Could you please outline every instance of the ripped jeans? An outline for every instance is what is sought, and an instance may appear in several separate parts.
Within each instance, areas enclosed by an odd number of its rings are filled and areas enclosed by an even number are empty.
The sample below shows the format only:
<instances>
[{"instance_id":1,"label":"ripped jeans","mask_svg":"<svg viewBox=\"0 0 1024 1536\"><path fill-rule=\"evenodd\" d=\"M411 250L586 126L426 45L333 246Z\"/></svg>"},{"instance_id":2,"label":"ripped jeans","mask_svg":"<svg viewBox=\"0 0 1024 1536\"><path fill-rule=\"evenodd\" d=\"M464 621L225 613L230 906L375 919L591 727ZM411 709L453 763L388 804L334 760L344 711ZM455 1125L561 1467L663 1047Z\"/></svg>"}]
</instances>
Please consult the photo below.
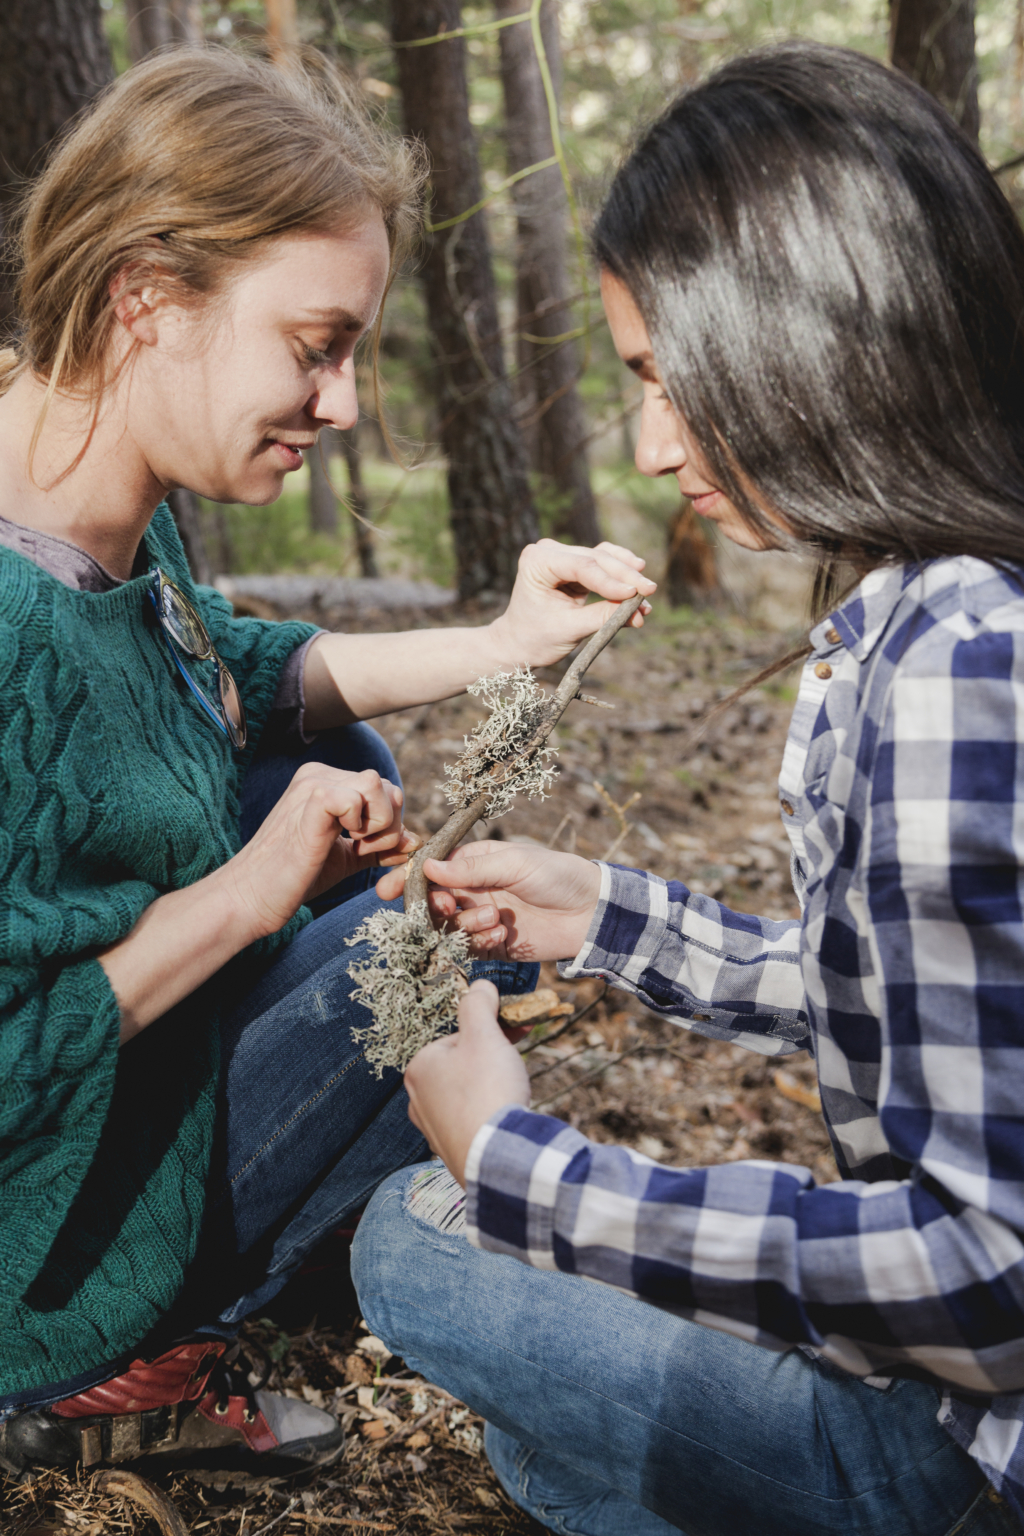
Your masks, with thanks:
<instances>
[{"instance_id":1,"label":"ripped jeans","mask_svg":"<svg viewBox=\"0 0 1024 1536\"><path fill-rule=\"evenodd\" d=\"M408 1118L408 1102L401 1075L393 1069L376 1078L351 1030L368 1024L370 1015L353 1001L348 965L368 957L368 946L345 943L367 915L382 905L372 889L377 872L370 870L345 881L314 904L315 919L277 956L221 1022L221 1078L214 1151L198 1253L177 1302L155 1336L141 1342L132 1353L75 1378L0 1400L0 1417L16 1407L45 1407L122 1373L134 1357L158 1355L176 1337L197 1332L231 1338L244 1318L263 1309L326 1235L349 1224L389 1173L429 1155L424 1139ZM382 738L366 725L321 733L309 747L292 738L285 751L257 756L243 792L242 834L251 836L302 762L311 759L356 771L371 767L398 783L398 770ZM473 976L489 978L504 994L534 989L538 966L486 961L473 964Z\"/></svg>"},{"instance_id":2,"label":"ripped jeans","mask_svg":"<svg viewBox=\"0 0 1024 1536\"><path fill-rule=\"evenodd\" d=\"M936 1421L940 1392L924 1382L897 1379L882 1391L796 1349L781 1354L690 1321L587 1278L531 1268L516 1259L475 1249L464 1237L463 1193L440 1163L396 1172L375 1194L357 1230L351 1265L362 1312L371 1330L412 1367L486 1418L485 1450L510 1498L561 1536L854 1536L1022 1536L1018 1521L975 1464Z\"/></svg>"}]
</instances>

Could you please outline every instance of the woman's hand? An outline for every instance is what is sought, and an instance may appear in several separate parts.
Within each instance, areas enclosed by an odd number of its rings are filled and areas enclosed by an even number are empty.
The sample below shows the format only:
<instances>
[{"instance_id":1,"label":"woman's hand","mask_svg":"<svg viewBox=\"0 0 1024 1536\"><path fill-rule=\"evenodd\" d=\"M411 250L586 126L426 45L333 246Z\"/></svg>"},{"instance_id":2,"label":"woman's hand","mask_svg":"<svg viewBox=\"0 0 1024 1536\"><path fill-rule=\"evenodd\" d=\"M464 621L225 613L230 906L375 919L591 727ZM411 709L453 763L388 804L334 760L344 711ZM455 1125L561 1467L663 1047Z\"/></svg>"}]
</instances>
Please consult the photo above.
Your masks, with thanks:
<instances>
[{"instance_id":1,"label":"woman's hand","mask_svg":"<svg viewBox=\"0 0 1024 1536\"><path fill-rule=\"evenodd\" d=\"M466 1156L477 1132L500 1108L513 1103L529 1107L531 1086L521 1057L506 1037L498 1022L498 993L492 983L478 979L460 999L458 1032L435 1041L416 1054L405 1073L410 1118L459 1182L464 1185Z\"/></svg>"},{"instance_id":2,"label":"woman's hand","mask_svg":"<svg viewBox=\"0 0 1024 1536\"><path fill-rule=\"evenodd\" d=\"M621 602L639 592L650 596L657 585L642 574L646 562L625 548L605 542L593 548L567 546L550 538L525 547L520 555L517 579L506 612L490 626L494 644L510 661L532 666L550 665L571 652L581 640L598 630ZM645 603L629 622L634 627L641 627L649 606ZM606 601L588 604L589 594L596 593Z\"/></svg>"},{"instance_id":3,"label":"woman's hand","mask_svg":"<svg viewBox=\"0 0 1024 1536\"><path fill-rule=\"evenodd\" d=\"M147 907L129 934L98 957L120 1006L122 1043L166 1013L253 941L278 931L303 902L365 866L406 860L422 840L404 830L401 819L402 792L374 772L350 773L312 762L303 766L250 842L227 863L191 885L159 897Z\"/></svg>"},{"instance_id":4,"label":"woman's hand","mask_svg":"<svg viewBox=\"0 0 1024 1536\"><path fill-rule=\"evenodd\" d=\"M586 938L600 894L600 871L596 865L576 856L522 844L482 841L457 849L447 861L427 860L423 870L433 886L428 898L435 923L447 922L471 935L473 950L516 961L556 960L574 957ZM390 871L377 883L377 892L384 900L397 898L404 884L405 868Z\"/></svg>"},{"instance_id":5,"label":"woman's hand","mask_svg":"<svg viewBox=\"0 0 1024 1536\"><path fill-rule=\"evenodd\" d=\"M332 768L320 763L308 763L299 768L289 786L249 843L218 872L241 913L249 918L254 938L277 932L303 903L352 874L369 866L404 861L423 841L405 830L401 816L403 791L371 770L355 773Z\"/></svg>"}]
</instances>

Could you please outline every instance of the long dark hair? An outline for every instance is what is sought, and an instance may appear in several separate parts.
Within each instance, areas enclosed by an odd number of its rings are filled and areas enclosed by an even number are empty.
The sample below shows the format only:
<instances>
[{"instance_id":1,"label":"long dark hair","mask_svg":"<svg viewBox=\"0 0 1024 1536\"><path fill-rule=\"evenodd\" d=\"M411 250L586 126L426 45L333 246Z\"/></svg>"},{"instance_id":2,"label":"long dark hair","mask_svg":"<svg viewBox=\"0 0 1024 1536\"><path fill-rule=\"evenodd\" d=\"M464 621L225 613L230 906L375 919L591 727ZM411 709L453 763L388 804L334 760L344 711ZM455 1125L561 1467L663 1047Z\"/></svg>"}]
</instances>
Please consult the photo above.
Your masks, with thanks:
<instances>
[{"instance_id":1,"label":"long dark hair","mask_svg":"<svg viewBox=\"0 0 1024 1536\"><path fill-rule=\"evenodd\" d=\"M626 284L645 319L662 380L708 462L711 477L769 543L780 542L757 499L780 511L798 541L866 565L962 553L1024 566L1024 233L978 151L935 101L905 78L853 51L792 42L735 59L677 100L643 137L615 178L592 238L598 261Z\"/></svg>"}]
</instances>

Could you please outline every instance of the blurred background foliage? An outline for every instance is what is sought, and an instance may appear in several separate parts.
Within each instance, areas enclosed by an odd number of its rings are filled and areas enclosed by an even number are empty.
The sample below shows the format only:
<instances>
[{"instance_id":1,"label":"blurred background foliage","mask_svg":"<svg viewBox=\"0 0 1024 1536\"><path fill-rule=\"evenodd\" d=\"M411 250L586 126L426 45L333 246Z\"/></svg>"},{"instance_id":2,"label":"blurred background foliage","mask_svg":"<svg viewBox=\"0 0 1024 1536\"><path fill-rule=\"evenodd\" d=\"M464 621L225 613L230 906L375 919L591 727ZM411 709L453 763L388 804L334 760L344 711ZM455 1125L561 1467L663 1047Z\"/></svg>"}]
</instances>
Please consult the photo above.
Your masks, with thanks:
<instances>
[{"instance_id":1,"label":"blurred background foliage","mask_svg":"<svg viewBox=\"0 0 1024 1536\"><path fill-rule=\"evenodd\" d=\"M598 206L612 173L640 129L678 91L733 54L768 41L800 35L886 58L890 23L888 0L643 0L562 0L558 7L562 65L561 118L566 154L585 229ZM398 282L388 303L382 358L389 420L404 462L396 464L374 419L368 365L364 359L359 456L380 573L423 576L450 587L456 579L443 462L438 444L437 392L423 293L413 267ZM590 428L587 452L603 533L638 540L664 564L665 533L680 507L674 482L646 482L631 464L640 390L616 360L596 296L596 274L569 250L570 282L577 296L574 321L585 328L578 386ZM285 494L273 508L202 507L202 528L213 567L224 572L277 571L360 574L353 520L342 510L337 532L310 532L308 468L291 477ZM467 38L466 55L472 125L485 190L494 197L486 209L508 374L516 377L516 215L511 193L497 191L508 174L504 103L496 32ZM976 0L975 27L981 147L990 164L998 166L1024 149L1024 0ZM342 61L356 74L375 109L401 133L402 114L388 0L297 0L298 36ZM262 0L205 0L191 10L205 38L231 47L264 38L269 20ZM129 64L126 0L100 0L116 71ZM559 494L535 474L532 482L540 531L559 531ZM1003 187L1018 208L1024 207L1023 167L1001 177ZM468 28L494 21L492 7L464 5L461 19ZM350 489L342 458L330 458L331 478L341 493Z\"/></svg>"}]
</instances>

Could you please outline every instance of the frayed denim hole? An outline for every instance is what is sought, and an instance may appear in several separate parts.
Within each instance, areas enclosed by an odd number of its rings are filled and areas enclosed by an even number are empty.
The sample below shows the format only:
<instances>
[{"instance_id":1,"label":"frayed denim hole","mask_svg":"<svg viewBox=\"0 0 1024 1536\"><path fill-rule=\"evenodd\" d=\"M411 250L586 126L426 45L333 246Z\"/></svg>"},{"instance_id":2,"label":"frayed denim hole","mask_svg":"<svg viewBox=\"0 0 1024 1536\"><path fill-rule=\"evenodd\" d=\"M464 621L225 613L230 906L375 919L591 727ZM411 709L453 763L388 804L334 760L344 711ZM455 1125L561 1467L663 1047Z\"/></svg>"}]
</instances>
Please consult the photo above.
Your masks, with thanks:
<instances>
[{"instance_id":1,"label":"frayed denim hole","mask_svg":"<svg viewBox=\"0 0 1024 1536\"><path fill-rule=\"evenodd\" d=\"M412 1216L440 1233L449 1236L464 1236L466 1224L465 1209L465 1192L443 1163L436 1163L417 1171L410 1180L405 1191L404 1207Z\"/></svg>"}]
</instances>

